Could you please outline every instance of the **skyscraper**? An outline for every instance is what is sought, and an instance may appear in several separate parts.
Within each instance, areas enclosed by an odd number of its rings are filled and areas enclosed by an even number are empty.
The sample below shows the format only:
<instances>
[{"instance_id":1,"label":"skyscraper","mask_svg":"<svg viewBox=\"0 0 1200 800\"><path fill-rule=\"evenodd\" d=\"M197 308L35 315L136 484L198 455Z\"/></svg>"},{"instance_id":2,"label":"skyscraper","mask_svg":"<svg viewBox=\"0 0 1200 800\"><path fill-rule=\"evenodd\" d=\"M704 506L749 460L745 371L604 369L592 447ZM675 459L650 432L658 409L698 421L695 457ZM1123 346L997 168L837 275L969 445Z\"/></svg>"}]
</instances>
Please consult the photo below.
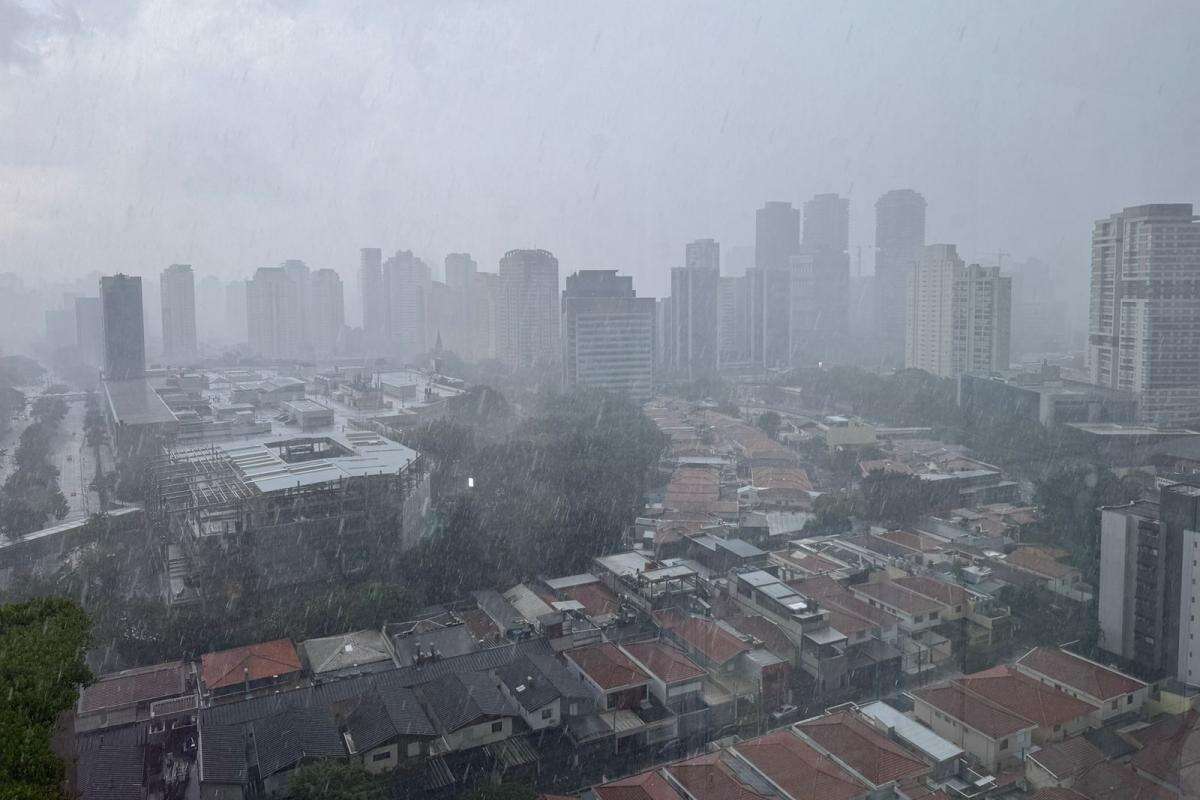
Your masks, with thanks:
<instances>
[{"instance_id":1,"label":"skyscraper","mask_svg":"<svg viewBox=\"0 0 1200 800\"><path fill-rule=\"evenodd\" d=\"M196 321L197 337L199 341L229 341L231 334L224 326L225 288L220 279L212 275L207 275L196 283Z\"/></svg>"},{"instance_id":2,"label":"skyscraper","mask_svg":"<svg viewBox=\"0 0 1200 800\"><path fill-rule=\"evenodd\" d=\"M800 253L800 212L787 202L769 201L756 212L755 267L747 271L748 285L748 305L747 316L750 363L763 367L783 366L789 362L791 342L790 326L792 313L791 300L793 258Z\"/></svg>"},{"instance_id":3,"label":"skyscraper","mask_svg":"<svg viewBox=\"0 0 1200 800\"><path fill-rule=\"evenodd\" d=\"M906 304L897 301L906 294L907 277L920 259L925 242L926 201L922 195L910 189L897 189L885 193L876 201L875 260L875 330L881 353L888 363L902 364L905 344Z\"/></svg>"},{"instance_id":4,"label":"skyscraper","mask_svg":"<svg viewBox=\"0 0 1200 800\"><path fill-rule=\"evenodd\" d=\"M380 248L363 248L360 252L359 285L362 314L362 327L368 341L381 342L387 338L388 329L387 316L387 299L384 289L382 273L382 252Z\"/></svg>"},{"instance_id":5,"label":"skyscraper","mask_svg":"<svg viewBox=\"0 0 1200 800\"><path fill-rule=\"evenodd\" d=\"M743 366L749 364L749 323L748 319L750 279L745 275L734 277L721 276L719 280L718 293L718 367Z\"/></svg>"},{"instance_id":6,"label":"skyscraper","mask_svg":"<svg viewBox=\"0 0 1200 800\"><path fill-rule=\"evenodd\" d=\"M312 273L310 281L310 310L309 314L314 354L321 356L330 356L337 352L345 322L345 310L343 284L338 272L328 268L321 268Z\"/></svg>"},{"instance_id":7,"label":"skyscraper","mask_svg":"<svg viewBox=\"0 0 1200 800\"><path fill-rule=\"evenodd\" d=\"M451 253L445 256L444 262L445 284L452 289L465 290L469 288L477 271L477 264L469 253Z\"/></svg>"},{"instance_id":8,"label":"skyscraper","mask_svg":"<svg viewBox=\"0 0 1200 800\"><path fill-rule=\"evenodd\" d=\"M514 368L532 367L538 362L557 359L560 355L559 324L558 261L550 252L543 250L510 250L499 262L501 294L497 324L497 358Z\"/></svg>"},{"instance_id":9,"label":"skyscraper","mask_svg":"<svg viewBox=\"0 0 1200 800\"><path fill-rule=\"evenodd\" d=\"M953 244L927 245L920 261L908 278L907 298L906 367L923 369L941 377L956 378L964 371L991 371L1009 368L1010 355L1011 299L1011 278L1001 274L998 267L983 267L977 264L965 266Z\"/></svg>"},{"instance_id":10,"label":"skyscraper","mask_svg":"<svg viewBox=\"0 0 1200 800\"><path fill-rule=\"evenodd\" d=\"M590 387L627 395L638 401L648 399L652 392L655 339L655 298L637 298L630 276L618 276L616 270L582 270L567 277L562 299L563 380L566 387Z\"/></svg>"},{"instance_id":11,"label":"skyscraper","mask_svg":"<svg viewBox=\"0 0 1200 800\"><path fill-rule=\"evenodd\" d=\"M257 355L267 358L297 358L303 356L304 344L302 314L302 297L299 286L283 266L259 268L252 279L246 283L246 300L247 326L251 350Z\"/></svg>"},{"instance_id":12,"label":"skyscraper","mask_svg":"<svg viewBox=\"0 0 1200 800\"><path fill-rule=\"evenodd\" d=\"M1139 399L1139 416L1144 422L1183 427L1200 422L1200 223L1191 204L1156 204L1131 207L1095 223L1092 239L1091 295L1089 325L1089 363L1094 383L1134 393Z\"/></svg>"},{"instance_id":13,"label":"skyscraper","mask_svg":"<svg viewBox=\"0 0 1200 800\"><path fill-rule=\"evenodd\" d=\"M100 283L100 294L104 348L104 377L108 380L123 380L141 378L145 373L145 345L141 278L119 274L112 276L102 276Z\"/></svg>"},{"instance_id":14,"label":"skyscraper","mask_svg":"<svg viewBox=\"0 0 1200 800\"><path fill-rule=\"evenodd\" d=\"M389 336L392 350L402 358L413 358L430 350L434 342L427 340L428 314L432 277L428 265L411 251L398 251L383 264L383 280L387 301L387 316L389 324Z\"/></svg>"},{"instance_id":15,"label":"skyscraper","mask_svg":"<svg viewBox=\"0 0 1200 800\"><path fill-rule=\"evenodd\" d=\"M99 368L104 364L103 327L100 299L95 297L77 297L75 301L76 338L78 345L80 358L86 365Z\"/></svg>"},{"instance_id":16,"label":"skyscraper","mask_svg":"<svg viewBox=\"0 0 1200 800\"><path fill-rule=\"evenodd\" d=\"M669 349L672 354L673 368L693 379L716 371L718 350L718 301L720 252L719 243L711 239L700 239L685 245L685 266L671 269L670 321L672 341Z\"/></svg>"},{"instance_id":17,"label":"skyscraper","mask_svg":"<svg viewBox=\"0 0 1200 800\"><path fill-rule=\"evenodd\" d=\"M186 364L197 356L197 340L194 278L191 266L186 264L174 264L163 270L160 277L162 338L163 342L163 358L169 364Z\"/></svg>"},{"instance_id":18,"label":"skyscraper","mask_svg":"<svg viewBox=\"0 0 1200 800\"><path fill-rule=\"evenodd\" d=\"M791 363L815 363L845 351L848 332L849 299L849 200L834 194L818 194L804 204L803 236L800 254L791 259L793 289L789 357Z\"/></svg>"}]
</instances>

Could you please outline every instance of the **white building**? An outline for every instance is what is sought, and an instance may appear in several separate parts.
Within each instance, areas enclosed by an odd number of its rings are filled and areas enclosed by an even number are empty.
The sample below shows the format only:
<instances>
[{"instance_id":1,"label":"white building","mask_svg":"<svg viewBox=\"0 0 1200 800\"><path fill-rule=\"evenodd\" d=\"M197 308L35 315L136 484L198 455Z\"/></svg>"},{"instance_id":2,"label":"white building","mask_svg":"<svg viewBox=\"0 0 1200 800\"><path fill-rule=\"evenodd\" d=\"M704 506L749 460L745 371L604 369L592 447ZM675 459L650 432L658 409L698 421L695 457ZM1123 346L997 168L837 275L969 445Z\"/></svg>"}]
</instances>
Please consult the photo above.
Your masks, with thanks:
<instances>
[{"instance_id":1,"label":"white building","mask_svg":"<svg viewBox=\"0 0 1200 800\"><path fill-rule=\"evenodd\" d=\"M627 395L638 401L649 399L652 391L655 338L655 299L636 297L631 276L617 276L616 270L582 270L568 277L562 299L563 351L563 374L565 387L590 387Z\"/></svg>"},{"instance_id":2,"label":"white building","mask_svg":"<svg viewBox=\"0 0 1200 800\"><path fill-rule=\"evenodd\" d=\"M543 250L510 250L499 262L500 296L497 312L496 356L510 367L519 368L531 367L540 362L557 359L560 354L560 330L558 261L550 252Z\"/></svg>"},{"instance_id":3,"label":"white building","mask_svg":"<svg viewBox=\"0 0 1200 800\"><path fill-rule=\"evenodd\" d=\"M920 261L907 278L907 304L906 367L922 369L943 377L955 378L964 371L988 371L1009 367L1011 311L1011 278L1001 274L998 267L983 267L977 264L965 265L954 245L938 244L925 247Z\"/></svg>"},{"instance_id":4,"label":"white building","mask_svg":"<svg viewBox=\"0 0 1200 800\"><path fill-rule=\"evenodd\" d=\"M264 267L258 269L252 279L246 283L246 316L250 347L255 354L267 358L293 358L302 356L304 342L302 322L302 299L301 289L283 267Z\"/></svg>"},{"instance_id":5,"label":"white building","mask_svg":"<svg viewBox=\"0 0 1200 800\"><path fill-rule=\"evenodd\" d=\"M1127 208L1120 213L1095 223L1092 239L1092 264L1089 327L1089 363L1094 383L1138 394L1141 421L1171 426L1183 426L1200 421L1200 221L1190 204L1154 204Z\"/></svg>"}]
</instances>

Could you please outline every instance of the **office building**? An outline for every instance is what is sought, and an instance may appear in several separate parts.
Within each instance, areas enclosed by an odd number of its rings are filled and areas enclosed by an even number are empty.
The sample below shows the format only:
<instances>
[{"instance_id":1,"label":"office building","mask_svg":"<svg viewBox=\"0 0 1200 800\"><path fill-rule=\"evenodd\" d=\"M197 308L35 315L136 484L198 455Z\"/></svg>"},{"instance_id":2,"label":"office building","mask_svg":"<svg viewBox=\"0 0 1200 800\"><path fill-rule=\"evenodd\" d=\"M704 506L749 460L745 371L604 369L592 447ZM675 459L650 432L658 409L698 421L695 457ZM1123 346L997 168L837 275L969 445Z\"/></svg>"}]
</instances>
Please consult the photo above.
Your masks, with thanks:
<instances>
[{"instance_id":1,"label":"office building","mask_svg":"<svg viewBox=\"0 0 1200 800\"><path fill-rule=\"evenodd\" d=\"M382 252L380 248L363 248L360 252L359 283L362 319L362 327L368 341L379 343L386 340L389 328L387 319L388 301L384 288L382 270Z\"/></svg>"},{"instance_id":2,"label":"office building","mask_svg":"<svg viewBox=\"0 0 1200 800\"><path fill-rule=\"evenodd\" d=\"M616 270L581 270L567 277L562 299L563 380L565 388L588 387L626 395L638 401L644 401L652 395L655 342L655 299L646 297L637 298L630 276L618 276Z\"/></svg>"},{"instance_id":3,"label":"office building","mask_svg":"<svg viewBox=\"0 0 1200 800\"><path fill-rule=\"evenodd\" d=\"M470 287L474 276L477 272L477 262L467 253L449 253L444 260L444 273L445 283L449 288L464 291Z\"/></svg>"},{"instance_id":4,"label":"office building","mask_svg":"<svg viewBox=\"0 0 1200 800\"><path fill-rule=\"evenodd\" d=\"M691 380L716 371L718 356L718 303L720 254L719 243L711 239L702 239L686 244L684 266L671 269L671 294L669 310L672 368Z\"/></svg>"},{"instance_id":5,"label":"office building","mask_svg":"<svg viewBox=\"0 0 1200 800\"><path fill-rule=\"evenodd\" d=\"M259 268L246 286L247 329L251 351L264 358L298 358L303 356L304 344L301 288L283 266Z\"/></svg>"},{"instance_id":6,"label":"office building","mask_svg":"<svg viewBox=\"0 0 1200 800\"><path fill-rule=\"evenodd\" d=\"M281 265L285 273L295 286L298 298L300 340L296 352L297 356L306 357L311 353L313 336L311 308L311 271L303 260L290 259L284 261Z\"/></svg>"},{"instance_id":7,"label":"office building","mask_svg":"<svg viewBox=\"0 0 1200 800\"><path fill-rule=\"evenodd\" d=\"M192 266L185 264L174 264L162 271L160 278L163 358L166 363L174 365L185 364L195 359L197 354L197 344L195 288Z\"/></svg>"},{"instance_id":8,"label":"office building","mask_svg":"<svg viewBox=\"0 0 1200 800\"><path fill-rule=\"evenodd\" d=\"M501 280L496 273L475 272L472 276L470 285L467 291L467 307L464 323L467 331L464 357L479 361L498 358L497 343L497 327L499 315L499 307L502 299Z\"/></svg>"},{"instance_id":9,"label":"office building","mask_svg":"<svg viewBox=\"0 0 1200 800\"><path fill-rule=\"evenodd\" d=\"M1095 223L1093 232L1089 332L1089 361L1092 380L1097 384L1133 393L1139 397L1139 416L1143 422L1175 427L1200 424L1200 223L1191 204L1156 204L1132 207Z\"/></svg>"},{"instance_id":10,"label":"office building","mask_svg":"<svg viewBox=\"0 0 1200 800\"><path fill-rule=\"evenodd\" d=\"M511 250L500 260L499 273L501 296L497 317L497 357L511 368L524 368L559 359L560 354L559 321L559 262L550 252L543 250Z\"/></svg>"},{"instance_id":11,"label":"office building","mask_svg":"<svg viewBox=\"0 0 1200 800\"><path fill-rule=\"evenodd\" d=\"M934 244L924 248L921 260L908 277L905 367L925 370L941 377L956 378L964 371L992 371L1009 369L1011 314L1011 278L1001 274L999 268L964 264L953 244Z\"/></svg>"},{"instance_id":12,"label":"office building","mask_svg":"<svg viewBox=\"0 0 1200 800\"><path fill-rule=\"evenodd\" d=\"M428 340L428 314L432 277L428 264L408 250L397 252L383 263L383 281L387 302L388 336L392 352L405 359L412 359L430 350L433 342Z\"/></svg>"},{"instance_id":13,"label":"office building","mask_svg":"<svg viewBox=\"0 0 1200 800\"><path fill-rule=\"evenodd\" d=\"M103 366L103 329L100 299L96 297L79 297L74 300L75 312L76 336L80 358L84 364L97 368Z\"/></svg>"},{"instance_id":14,"label":"office building","mask_svg":"<svg viewBox=\"0 0 1200 800\"><path fill-rule=\"evenodd\" d=\"M764 206L756 211L756 230L754 266L760 269L787 269L790 264L790 258L800 252L800 212L787 202L775 201L767 201Z\"/></svg>"},{"instance_id":15,"label":"office building","mask_svg":"<svg viewBox=\"0 0 1200 800\"><path fill-rule=\"evenodd\" d=\"M920 259L925 245L926 201L922 195L912 189L897 189L886 192L876 202L875 255L874 330L886 362L896 364L903 363L905 347L906 325L906 305L898 300L906 296L908 276Z\"/></svg>"},{"instance_id":16,"label":"office building","mask_svg":"<svg viewBox=\"0 0 1200 800\"><path fill-rule=\"evenodd\" d=\"M104 347L103 373L106 380L124 380L142 378L145 372L145 344L141 278L119 274L111 276L103 276L100 281L101 316Z\"/></svg>"},{"instance_id":17,"label":"office building","mask_svg":"<svg viewBox=\"0 0 1200 800\"><path fill-rule=\"evenodd\" d=\"M309 296L310 306L309 313L312 347L315 355L325 357L338 353L345 323L345 311L343 282L335 269L323 268L313 272L310 279Z\"/></svg>"},{"instance_id":18,"label":"office building","mask_svg":"<svg viewBox=\"0 0 1200 800\"><path fill-rule=\"evenodd\" d=\"M1158 503L1142 500L1127 505L1102 509L1098 608L1101 649L1135 664L1150 677L1173 677L1190 686L1200 686L1200 642L1194 641L1200 609L1200 594L1194 582L1199 571L1195 565L1200 551L1200 486L1183 483L1162 487Z\"/></svg>"}]
</instances>

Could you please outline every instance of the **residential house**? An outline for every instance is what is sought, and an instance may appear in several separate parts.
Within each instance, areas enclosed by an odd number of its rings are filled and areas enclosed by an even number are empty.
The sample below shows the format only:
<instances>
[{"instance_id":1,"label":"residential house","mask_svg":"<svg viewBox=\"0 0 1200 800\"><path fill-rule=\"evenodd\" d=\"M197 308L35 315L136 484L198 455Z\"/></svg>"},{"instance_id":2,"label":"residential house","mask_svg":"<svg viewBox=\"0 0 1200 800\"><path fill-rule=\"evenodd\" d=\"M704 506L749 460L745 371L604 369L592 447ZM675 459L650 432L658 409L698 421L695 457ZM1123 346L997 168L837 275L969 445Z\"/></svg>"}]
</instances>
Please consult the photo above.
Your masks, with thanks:
<instances>
[{"instance_id":1,"label":"residential house","mask_svg":"<svg viewBox=\"0 0 1200 800\"><path fill-rule=\"evenodd\" d=\"M1098 709L1095 720L1098 725L1113 717L1129 713L1140 713L1150 693L1150 685L1123 673L1060 648L1038 647L1023 656L1014 664L1015 669L1030 677L1093 705Z\"/></svg>"},{"instance_id":2,"label":"residential house","mask_svg":"<svg viewBox=\"0 0 1200 800\"><path fill-rule=\"evenodd\" d=\"M204 697L211 702L220 702L228 698L274 691L296 685L303 679L303 667L296 649L290 640L281 639L203 655L201 659L201 687Z\"/></svg>"},{"instance_id":3,"label":"residential house","mask_svg":"<svg viewBox=\"0 0 1200 800\"><path fill-rule=\"evenodd\" d=\"M521 656L509 664L498 667L495 672L501 690L519 712L526 725L534 731L560 726L565 718L574 717L592 710L595 706L584 684L562 664L550 655L530 653Z\"/></svg>"},{"instance_id":4,"label":"residential house","mask_svg":"<svg viewBox=\"0 0 1200 800\"><path fill-rule=\"evenodd\" d=\"M303 641L300 651L311 675L317 680L333 679L373 672L389 670L395 667L392 652L383 634L373 630L364 630L355 632Z\"/></svg>"},{"instance_id":5,"label":"residential house","mask_svg":"<svg viewBox=\"0 0 1200 800\"><path fill-rule=\"evenodd\" d=\"M94 683L81 689L76 707L75 732L80 733L151 719L153 706L158 701L185 696L191 692L191 672L183 661L173 661L146 667L141 667L101 676Z\"/></svg>"},{"instance_id":6,"label":"residential house","mask_svg":"<svg viewBox=\"0 0 1200 800\"><path fill-rule=\"evenodd\" d=\"M1002 767L1022 760L1032 747L1032 736L1037 724L969 691L957 683L951 682L912 692L914 717L941 737L966 751L987 771L995 773Z\"/></svg>"},{"instance_id":7,"label":"residential house","mask_svg":"<svg viewBox=\"0 0 1200 800\"><path fill-rule=\"evenodd\" d=\"M440 740L431 747L432 755L471 749L504 740L512 736L514 719L521 715L497 687L493 678L486 672L449 673L415 688L415 692L440 735Z\"/></svg>"}]
</instances>

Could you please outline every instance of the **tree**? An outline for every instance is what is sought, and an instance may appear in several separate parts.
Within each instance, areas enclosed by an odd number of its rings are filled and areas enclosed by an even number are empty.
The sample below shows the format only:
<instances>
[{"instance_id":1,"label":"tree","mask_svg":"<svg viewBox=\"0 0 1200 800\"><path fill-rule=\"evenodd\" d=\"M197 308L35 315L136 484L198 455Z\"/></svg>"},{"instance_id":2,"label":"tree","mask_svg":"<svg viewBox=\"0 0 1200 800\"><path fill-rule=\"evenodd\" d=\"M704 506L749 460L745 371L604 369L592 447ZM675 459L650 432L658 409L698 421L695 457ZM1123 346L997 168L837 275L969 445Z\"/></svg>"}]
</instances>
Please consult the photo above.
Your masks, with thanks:
<instances>
[{"instance_id":1,"label":"tree","mask_svg":"<svg viewBox=\"0 0 1200 800\"><path fill-rule=\"evenodd\" d=\"M51 741L60 714L71 709L78 698L78 686L89 683L93 677L84 662L84 653L89 641L89 621L83 610L64 598L50 597L23 603L0 606L0 696L5 700L0 705L0 798L62 798L63 765L52 751Z\"/></svg>"},{"instance_id":2,"label":"tree","mask_svg":"<svg viewBox=\"0 0 1200 800\"><path fill-rule=\"evenodd\" d=\"M302 766L293 772L289 780L289 791L293 800L386 800L388 793L386 779L369 773L361 763L330 760L320 760Z\"/></svg>"},{"instance_id":3,"label":"tree","mask_svg":"<svg viewBox=\"0 0 1200 800\"><path fill-rule=\"evenodd\" d=\"M483 783L463 795L462 800L535 800L537 794L531 787L522 783L501 783L497 784Z\"/></svg>"},{"instance_id":4,"label":"tree","mask_svg":"<svg viewBox=\"0 0 1200 800\"><path fill-rule=\"evenodd\" d=\"M814 516L805 523L803 531L812 534L834 534L845 533L851 529L855 509L853 501L843 492L821 494L813 503L813 510Z\"/></svg>"},{"instance_id":5,"label":"tree","mask_svg":"<svg viewBox=\"0 0 1200 800\"><path fill-rule=\"evenodd\" d=\"M773 411L767 411L757 416L755 423L757 427L773 439L777 437L782 421L780 415Z\"/></svg>"}]
</instances>

